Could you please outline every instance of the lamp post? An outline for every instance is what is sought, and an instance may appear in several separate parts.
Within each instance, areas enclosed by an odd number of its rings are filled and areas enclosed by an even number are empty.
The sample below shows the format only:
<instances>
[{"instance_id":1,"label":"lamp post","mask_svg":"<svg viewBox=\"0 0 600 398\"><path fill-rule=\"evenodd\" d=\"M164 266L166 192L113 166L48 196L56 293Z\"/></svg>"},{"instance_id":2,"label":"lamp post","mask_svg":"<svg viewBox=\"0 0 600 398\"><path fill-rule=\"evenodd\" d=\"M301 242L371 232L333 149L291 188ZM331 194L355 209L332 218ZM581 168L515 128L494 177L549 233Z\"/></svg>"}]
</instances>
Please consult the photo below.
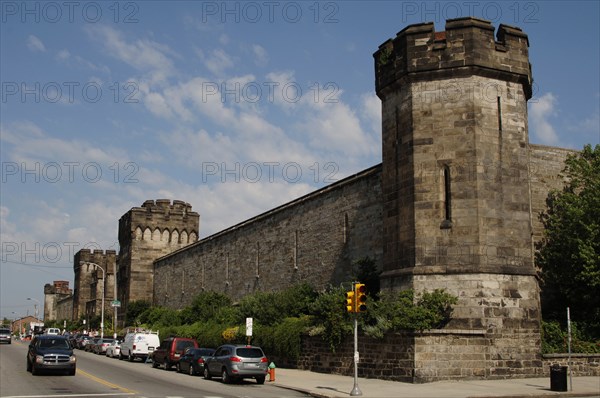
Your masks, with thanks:
<instances>
[{"instance_id":1,"label":"lamp post","mask_svg":"<svg viewBox=\"0 0 600 398\"><path fill-rule=\"evenodd\" d=\"M105 270L99 265L95 263L89 262L85 262L81 261L79 265L91 265L102 271L102 294L101 315L101 336L99 337L103 338L104 336L104 313L105 291Z\"/></svg>"},{"instance_id":2,"label":"lamp post","mask_svg":"<svg viewBox=\"0 0 600 398\"><path fill-rule=\"evenodd\" d=\"M38 315L38 304L40 304L40 303L37 299L29 297L28 296L27 300L35 301L36 303L34 306L36 322L39 320Z\"/></svg>"},{"instance_id":3,"label":"lamp post","mask_svg":"<svg viewBox=\"0 0 600 398\"><path fill-rule=\"evenodd\" d=\"M12 312L12 314L14 314L19 317L19 334L18 332L19 339L21 338L22 326L22 317L18 314L16 312ZM16 322L16 319L15 320Z\"/></svg>"}]
</instances>

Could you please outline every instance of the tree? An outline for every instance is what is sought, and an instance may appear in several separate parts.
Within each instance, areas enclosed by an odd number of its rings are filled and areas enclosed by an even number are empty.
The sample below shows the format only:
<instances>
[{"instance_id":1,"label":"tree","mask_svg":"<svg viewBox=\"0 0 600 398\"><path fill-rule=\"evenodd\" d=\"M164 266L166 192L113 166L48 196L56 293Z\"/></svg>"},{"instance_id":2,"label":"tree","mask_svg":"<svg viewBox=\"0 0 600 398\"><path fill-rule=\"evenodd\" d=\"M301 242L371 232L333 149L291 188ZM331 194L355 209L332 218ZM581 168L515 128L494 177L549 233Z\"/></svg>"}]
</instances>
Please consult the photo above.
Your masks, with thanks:
<instances>
[{"instance_id":1,"label":"tree","mask_svg":"<svg viewBox=\"0 0 600 398\"><path fill-rule=\"evenodd\" d=\"M138 326L138 316L151 307L150 303L146 301L142 300L134 301L128 303L126 314L127 321L133 326Z\"/></svg>"},{"instance_id":2,"label":"tree","mask_svg":"<svg viewBox=\"0 0 600 398\"><path fill-rule=\"evenodd\" d=\"M600 260L600 145L596 145L594 149L587 144L580 153L568 156L562 176L567 178L567 182L563 190L550 192L547 199L547 211L540 216L545 230L536 255L536 262L541 269L542 291L542 311L545 320L564 320L566 316L566 307L570 307L571 318L582 326L590 338L600 338Z\"/></svg>"}]
</instances>

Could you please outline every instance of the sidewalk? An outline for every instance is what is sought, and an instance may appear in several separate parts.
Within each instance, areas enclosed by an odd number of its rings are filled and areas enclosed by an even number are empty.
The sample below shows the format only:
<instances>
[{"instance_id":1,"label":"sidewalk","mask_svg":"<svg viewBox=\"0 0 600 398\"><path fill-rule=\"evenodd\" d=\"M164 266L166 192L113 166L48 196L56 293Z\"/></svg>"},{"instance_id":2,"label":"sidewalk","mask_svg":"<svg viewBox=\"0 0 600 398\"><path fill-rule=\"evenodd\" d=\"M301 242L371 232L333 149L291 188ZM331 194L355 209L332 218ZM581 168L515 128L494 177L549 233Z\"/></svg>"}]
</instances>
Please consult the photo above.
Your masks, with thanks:
<instances>
[{"instance_id":1,"label":"sidewalk","mask_svg":"<svg viewBox=\"0 0 600 398\"><path fill-rule=\"evenodd\" d=\"M573 391L563 392L555 392L550 390L550 378L543 378L499 380L447 381L422 384L415 384L362 378L358 378L358 386L364 398L394 398L398 397L407 398L461 398L508 397L512 398L555 397L600 397L600 377L573 377ZM299 370L277 368L275 382L265 382L280 387L308 393L312 396L320 398L349 397L354 385L353 377L325 374Z\"/></svg>"}]
</instances>

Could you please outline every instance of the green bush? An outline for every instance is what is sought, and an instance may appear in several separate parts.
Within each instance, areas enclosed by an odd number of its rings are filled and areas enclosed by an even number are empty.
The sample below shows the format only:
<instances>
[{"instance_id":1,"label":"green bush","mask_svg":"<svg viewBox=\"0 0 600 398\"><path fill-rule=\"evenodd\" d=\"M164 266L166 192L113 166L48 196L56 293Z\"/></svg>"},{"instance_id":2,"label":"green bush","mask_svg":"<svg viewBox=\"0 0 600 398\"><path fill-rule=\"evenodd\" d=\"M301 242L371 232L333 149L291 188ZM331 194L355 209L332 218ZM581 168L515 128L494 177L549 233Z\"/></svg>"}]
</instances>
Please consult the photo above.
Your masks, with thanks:
<instances>
[{"instance_id":1,"label":"green bush","mask_svg":"<svg viewBox=\"0 0 600 398\"><path fill-rule=\"evenodd\" d=\"M291 359L299 358L302 334L320 335L333 352L353 330L353 317L345 310L345 299L346 289L342 287L331 287L318 294L312 287L303 284L275 293L259 292L245 297L234 307L229 298L219 293L203 292L195 298L190 306L178 311L162 307L151 307L139 314L137 319L147 328L159 331L161 339L173 335L195 338L203 347L216 347L227 342L245 344L248 340L245 334L245 321L247 317L253 317L253 335L250 342L261 346L267 353ZM361 326L369 336L381 337L388 331L421 330L442 327L449 318L452 306L458 299L441 290L425 292L416 298L412 290L389 294L382 294L380 299L368 296L368 311L358 315Z\"/></svg>"},{"instance_id":2,"label":"green bush","mask_svg":"<svg viewBox=\"0 0 600 398\"><path fill-rule=\"evenodd\" d=\"M559 323L555 321L546 322L542 320L542 353L546 354L555 353L568 353L568 331L563 329ZM571 353L600 353L600 341L593 342L591 341L587 341L576 322L571 322Z\"/></svg>"}]
</instances>

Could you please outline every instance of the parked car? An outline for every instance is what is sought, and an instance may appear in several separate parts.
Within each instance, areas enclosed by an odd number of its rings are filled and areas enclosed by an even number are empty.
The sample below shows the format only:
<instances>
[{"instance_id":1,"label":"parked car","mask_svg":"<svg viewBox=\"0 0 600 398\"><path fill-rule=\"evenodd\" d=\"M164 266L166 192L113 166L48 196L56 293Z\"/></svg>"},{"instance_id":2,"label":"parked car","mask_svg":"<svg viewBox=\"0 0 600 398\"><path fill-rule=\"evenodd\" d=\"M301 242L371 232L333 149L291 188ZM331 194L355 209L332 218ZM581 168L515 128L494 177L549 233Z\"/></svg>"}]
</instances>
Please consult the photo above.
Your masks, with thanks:
<instances>
[{"instance_id":1,"label":"parked car","mask_svg":"<svg viewBox=\"0 0 600 398\"><path fill-rule=\"evenodd\" d=\"M195 375L204 375L204 365L207 357L211 356L215 351L215 349L209 348L188 348L183 355L179 360L176 365L177 372L183 373L187 373L192 376Z\"/></svg>"},{"instance_id":2,"label":"parked car","mask_svg":"<svg viewBox=\"0 0 600 398\"><path fill-rule=\"evenodd\" d=\"M60 329L58 328L48 328L45 330L45 334L52 335L60 335L61 333Z\"/></svg>"},{"instance_id":3,"label":"parked car","mask_svg":"<svg viewBox=\"0 0 600 398\"><path fill-rule=\"evenodd\" d=\"M76 375L76 357L71 346L66 338L62 336L45 334L34 336L29 345L26 359L27 361L27 371L29 371L34 375L38 375L42 370L57 371L64 371L71 375Z\"/></svg>"},{"instance_id":4,"label":"parked car","mask_svg":"<svg viewBox=\"0 0 600 398\"><path fill-rule=\"evenodd\" d=\"M11 334L11 330L7 328L0 328L0 342L4 343L11 344L12 340Z\"/></svg>"},{"instance_id":5,"label":"parked car","mask_svg":"<svg viewBox=\"0 0 600 398\"><path fill-rule=\"evenodd\" d=\"M85 344L84 349L85 351L90 352L95 352L96 346L96 345L100 339L99 337L96 337L91 339Z\"/></svg>"},{"instance_id":6,"label":"parked car","mask_svg":"<svg viewBox=\"0 0 600 398\"><path fill-rule=\"evenodd\" d=\"M76 348L84 350L86 345L93 339L88 335L81 335L81 336L77 338L75 346Z\"/></svg>"},{"instance_id":7,"label":"parked car","mask_svg":"<svg viewBox=\"0 0 600 398\"><path fill-rule=\"evenodd\" d=\"M150 332L133 332L127 333L121 345L121 349L119 355L119 359L127 358L131 362L140 357L144 361L149 357L160 344L158 332L148 331Z\"/></svg>"},{"instance_id":8,"label":"parked car","mask_svg":"<svg viewBox=\"0 0 600 398\"><path fill-rule=\"evenodd\" d=\"M162 364L165 370L169 370L172 366L177 364L187 348L198 348L198 344L196 340L190 338L176 337L170 337L163 340L158 348L157 348L152 355L152 364L153 368L157 368Z\"/></svg>"},{"instance_id":9,"label":"parked car","mask_svg":"<svg viewBox=\"0 0 600 398\"><path fill-rule=\"evenodd\" d=\"M204 366L204 377L209 380L214 376L220 376L223 383L230 383L237 380L247 378L255 378L258 384L264 384L268 368L268 360L263 351L260 347L247 345L223 345L216 349L213 355L206 358Z\"/></svg>"},{"instance_id":10,"label":"parked car","mask_svg":"<svg viewBox=\"0 0 600 398\"><path fill-rule=\"evenodd\" d=\"M110 344L109 344L106 350L106 356L111 358L115 358L119 357L120 349L120 340L115 340Z\"/></svg>"},{"instance_id":11,"label":"parked car","mask_svg":"<svg viewBox=\"0 0 600 398\"><path fill-rule=\"evenodd\" d=\"M95 343L93 347L93 352L100 355L105 355L106 353L107 348L111 343L115 341L115 339L111 338L102 338L95 342Z\"/></svg>"}]
</instances>

